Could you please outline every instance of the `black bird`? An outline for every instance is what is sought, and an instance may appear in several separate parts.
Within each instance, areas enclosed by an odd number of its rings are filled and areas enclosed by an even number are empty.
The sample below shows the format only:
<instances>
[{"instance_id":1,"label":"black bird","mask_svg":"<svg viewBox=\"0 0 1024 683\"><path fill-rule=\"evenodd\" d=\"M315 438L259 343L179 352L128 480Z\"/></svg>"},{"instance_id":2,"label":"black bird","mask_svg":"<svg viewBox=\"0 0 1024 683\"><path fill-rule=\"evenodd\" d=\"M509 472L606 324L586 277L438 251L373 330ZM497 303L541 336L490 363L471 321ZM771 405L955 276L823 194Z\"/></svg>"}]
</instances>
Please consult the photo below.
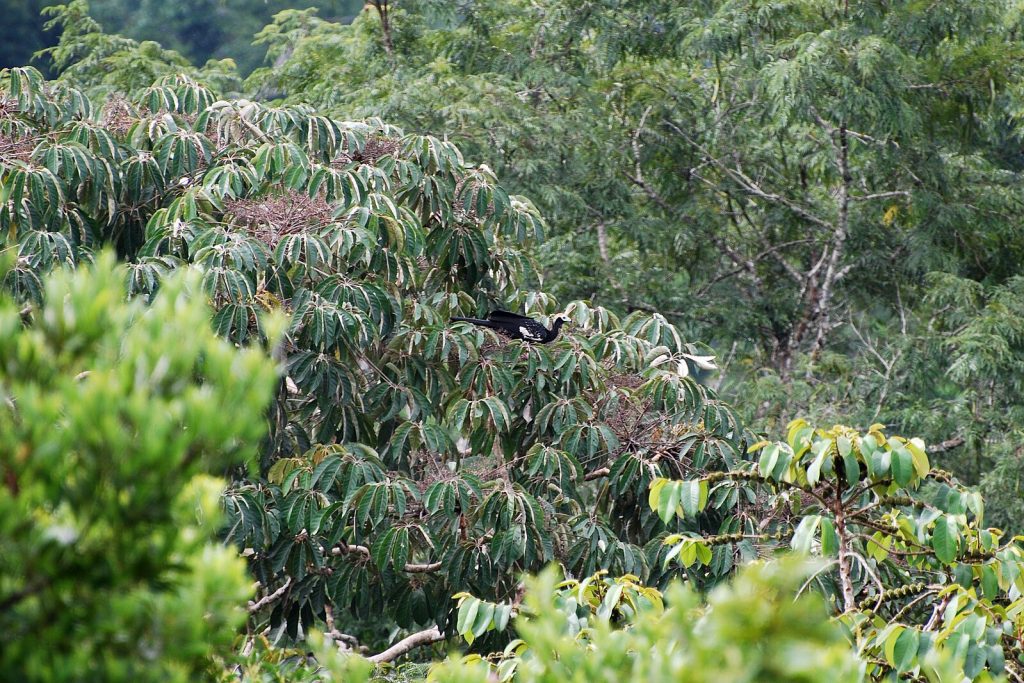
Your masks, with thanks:
<instances>
[{"instance_id":1,"label":"black bird","mask_svg":"<svg viewBox=\"0 0 1024 683\"><path fill-rule=\"evenodd\" d=\"M473 318L453 317L451 322L468 322L472 324L492 329L508 337L534 343L548 343L554 341L558 336L560 328L570 320L562 315L555 318L551 330L545 327L534 319L518 314L502 310L496 310L489 313L486 320Z\"/></svg>"}]
</instances>

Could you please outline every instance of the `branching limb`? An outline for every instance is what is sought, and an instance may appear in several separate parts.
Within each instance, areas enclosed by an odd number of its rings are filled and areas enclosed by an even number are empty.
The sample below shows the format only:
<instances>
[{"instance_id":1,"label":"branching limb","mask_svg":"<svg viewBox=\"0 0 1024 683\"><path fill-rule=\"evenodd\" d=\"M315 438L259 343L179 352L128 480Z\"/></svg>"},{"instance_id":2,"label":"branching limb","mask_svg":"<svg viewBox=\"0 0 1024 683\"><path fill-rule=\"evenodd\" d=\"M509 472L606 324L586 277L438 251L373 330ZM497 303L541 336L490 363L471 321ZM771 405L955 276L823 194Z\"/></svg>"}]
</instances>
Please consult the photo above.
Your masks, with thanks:
<instances>
[{"instance_id":1,"label":"branching limb","mask_svg":"<svg viewBox=\"0 0 1024 683\"><path fill-rule=\"evenodd\" d=\"M747 193L769 202L785 206L797 215L811 223L830 231L834 230L832 223L817 216L808 209L784 196L765 190L755 181L743 172L739 166L730 166L719 160L713 158L706 149L672 121L666 119L662 122L694 147L703 153L705 158L710 160L713 165L724 173L735 182Z\"/></svg>"},{"instance_id":2,"label":"branching limb","mask_svg":"<svg viewBox=\"0 0 1024 683\"><path fill-rule=\"evenodd\" d=\"M283 585L275 591L265 596L257 602L249 601L248 610L250 614L255 613L267 606L276 602L282 598L288 590L291 585L292 580L290 575Z\"/></svg>"}]
</instances>

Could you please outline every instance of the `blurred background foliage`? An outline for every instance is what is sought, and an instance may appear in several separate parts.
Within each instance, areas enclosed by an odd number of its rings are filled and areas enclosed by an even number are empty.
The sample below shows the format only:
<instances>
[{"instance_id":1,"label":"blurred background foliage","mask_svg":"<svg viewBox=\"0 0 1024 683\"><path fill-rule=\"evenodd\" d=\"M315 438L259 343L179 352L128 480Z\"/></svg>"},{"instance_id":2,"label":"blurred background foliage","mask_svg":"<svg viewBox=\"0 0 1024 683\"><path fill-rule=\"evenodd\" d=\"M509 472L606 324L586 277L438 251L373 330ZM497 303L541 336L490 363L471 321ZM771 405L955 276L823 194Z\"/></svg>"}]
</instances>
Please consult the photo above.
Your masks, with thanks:
<instances>
[{"instance_id":1,"label":"blurred background foliage","mask_svg":"<svg viewBox=\"0 0 1024 683\"><path fill-rule=\"evenodd\" d=\"M253 44L253 37L279 12L286 9L317 8L321 17L344 24L352 21L365 4L360 0L192 0L182 2L163 2L156 0L92 0L89 13L110 33L141 41L157 41L165 48L177 51L193 63L200 65L211 59L232 58L242 74L247 74L263 62L265 50ZM0 4L0 16L5 18L0 24L0 68L35 64L46 74L54 74L54 68L45 60L30 62L36 52L53 46L59 37L59 31L45 30L41 9L54 3L47 0L3 0Z\"/></svg>"}]
</instances>

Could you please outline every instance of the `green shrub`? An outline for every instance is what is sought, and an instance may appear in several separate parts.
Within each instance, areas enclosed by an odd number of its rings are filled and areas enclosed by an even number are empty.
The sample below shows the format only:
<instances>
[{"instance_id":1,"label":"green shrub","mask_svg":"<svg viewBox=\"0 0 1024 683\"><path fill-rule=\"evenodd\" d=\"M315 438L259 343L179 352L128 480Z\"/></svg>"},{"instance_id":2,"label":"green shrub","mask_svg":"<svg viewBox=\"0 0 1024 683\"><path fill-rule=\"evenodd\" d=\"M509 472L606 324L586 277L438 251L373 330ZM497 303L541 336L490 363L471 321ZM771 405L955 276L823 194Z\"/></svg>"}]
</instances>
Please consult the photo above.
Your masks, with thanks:
<instances>
[{"instance_id":1,"label":"green shrub","mask_svg":"<svg viewBox=\"0 0 1024 683\"><path fill-rule=\"evenodd\" d=\"M578 587L567 593L557 588L555 572L549 571L530 581L523 609L530 616L515 621L523 642L516 644L516 681L520 683L613 682L631 681L658 682L821 681L860 681L859 664L839 625L830 621L824 601L814 593L792 598L807 575L808 564L793 556L782 561L750 564L731 583L719 585L708 595L706 604L690 586L674 583L665 594L669 607L663 611L655 606L637 610L626 628L614 618L596 616L577 632L564 610L567 600L574 605ZM490 671L481 662L451 660L436 668L430 678L438 683L486 683ZM504 673L514 668L498 664L496 671Z\"/></svg>"},{"instance_id":2,"label":"green shrub","mask_svg":"<svg viewBox=\"0 0 1024 683\"><path fill-rule=\"evenodd\" d=\"M264 428L263 412L276 377L272 363L258 350L241 351L215 336L193 272L167 278L150 306L124 298L126 271L105 253L94 267L52 274L46 281L45 303L31 328L23 327L20 308L0 294L0 632L0 678L7 680L189 681L211 670L212 657L226 651L245 618L244 605L252 590L243 559L216 541L224 482L208 475L252 460Z\"/></svg>"}]
</instances>

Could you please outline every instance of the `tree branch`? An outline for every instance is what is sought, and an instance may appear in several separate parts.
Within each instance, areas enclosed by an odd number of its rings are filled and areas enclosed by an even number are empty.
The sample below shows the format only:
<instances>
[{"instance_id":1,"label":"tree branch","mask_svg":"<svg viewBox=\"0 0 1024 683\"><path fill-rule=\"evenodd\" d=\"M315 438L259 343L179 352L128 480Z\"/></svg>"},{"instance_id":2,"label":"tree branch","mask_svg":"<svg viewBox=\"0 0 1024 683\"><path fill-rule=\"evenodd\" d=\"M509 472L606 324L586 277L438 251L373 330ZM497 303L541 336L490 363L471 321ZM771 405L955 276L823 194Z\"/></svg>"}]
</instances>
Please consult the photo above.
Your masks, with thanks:
<instances>
[{"instance_id":1,"label":"tree branch","mask_svg":"<svg viewBox=\"0 0 1024 683\"><path fill-rule=\"evenodd\" d=\"M610 258L608 249L606 225L604 221L598 221L596 225L598 247L601 260L608 264Z\"/></svg>"},{"instance_id":2,"label":"tree branch","mask_svg":"<svg viewBox=\"0 0 1024 683\"><path fill-rule=\"evenodd\" d=\"M366 558L370 558L370 550L366 546L346 544L332 548L331 553L332 556L340 556L344 554L353 554L360 555ZM442 565L440 561L431 563L423 564L408 563L404 566L403 571L411 573L431 573L440 569Z\"/></svg>"},{"instance_id":3,"label":"tree branch","mask_svg":"<svg viewBox=\"0 0 1024 683\"><path fill-rule=\"evenodd\" d=\"M265 596L258 601L254 602L250 601L248 605L248 611L250 614L255 613L267 606L280 600L288 590L293 579L289 576L281 587L272 593Z\"/></svg>"},{"instance_id":4,"label":"tree branch","mask_svg":"<svg viewBox=\"0 0 1024 683\"><path fill-rule=\"evenodd\" d=\"M740 185L747 193L773 203L781 204L806 220L830 231L835 229L831 223L815 215L805 208L784 196L770 192L764 190L738 167L733 168L714 158L696 141L672 121L665 119L664 123L693 146L700 150L710 162Z\"/></svg>"},{"instance_id":5,"label":"tree branch","mask_svg":"<svg viewBox=\"0 0 1024 683\"><path fill-rule=\"evenodd\" d=\"M838 204L838 221L834 228L831 252L823 278L819 296L812 315L818 322L818 328L811 350L811 358L816 358L823 347L829 329L830 308L835 284L840 279L839 264L843 254L844 245L849 233L849 222L850 184L852 179L849 164L849 146L846 128L842 125L836 129L819 117L819 122L831 136L836 155L836 162L840 177Z\"/></svg>"},{"instance_id":6,"label":"tree branch","mask_svg":"<svg viewBox=\"0 0 1024 683\"><path fill-rule=\"evenodd\" d=\"M910 198L911 194L909 191L891 191L887 192L883 192L866 195L850 195L848 200L855 201L866 201L886 198L897 197Z\"/></svg>"},{"instance_id":7,"label":"tree branch","mask_svg":"<svg viewBox=\"0 0 1024 683\"><path fill-rule=\"evenodd\" d=\"M926 449L930 453L942 453L960 446L966 442L963 436L956 436L939 443L930 446Z\"/></svg>"},{"instance_id":8,"label":"tree branch","mask_svg":"<svg viewBox=\"0 0 1024 683\"><path fill-rule=\"evenodd\" d=\"M392 661L418 647L431 644L445 640L443 635L436 626L413 634L396 643L389 648L379 654L368 657L367 659L376 664Z\"/></svg>"},{"instance_id":9,"label":"tree branch","mask_svg":"<svg viewBox=\"0 0 1024 683\"><path fill-rule=\"evenodd\" d=\"M640 137L648 117L654 105L649 105L643 113L636 129L631 137L631 147L633 152L635 169L635 182L642 187L647 187L643 175L641 162L640 145Z\"/></svg>"},{"instance_id":10,"label":"tree branch","mask_svg":"<svg viewBox=\"0 0 1024 683\"><path fill-rule=\"evenodd\" d=\"M835 510L835 529L838 541L838 558L840 585L842 594L843 612L848 612L856 608L856 598L851 573L850 558L852 554L849 547L850 540L848 536L844 511L840 503Z\"/></svg>"}]
</instances>

